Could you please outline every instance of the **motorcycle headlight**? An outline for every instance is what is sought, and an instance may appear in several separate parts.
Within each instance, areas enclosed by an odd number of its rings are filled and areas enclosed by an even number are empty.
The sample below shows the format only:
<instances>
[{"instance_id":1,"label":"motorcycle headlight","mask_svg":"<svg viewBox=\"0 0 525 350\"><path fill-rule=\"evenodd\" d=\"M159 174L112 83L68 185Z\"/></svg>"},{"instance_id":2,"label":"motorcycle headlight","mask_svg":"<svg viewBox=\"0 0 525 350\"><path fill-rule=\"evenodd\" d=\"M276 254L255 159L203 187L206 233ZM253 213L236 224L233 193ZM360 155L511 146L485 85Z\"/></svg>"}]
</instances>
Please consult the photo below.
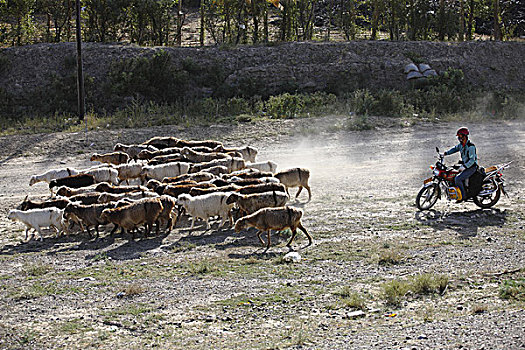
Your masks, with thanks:
<instances>
[{"instance_id":1,"label":"motorcycle headlight","mask_svg":"<svg viewBox=\"0 0 525 350\"><path fill-rule=\"evenodd\" d=\"M436 176L440 175L439 174L439 170L435 169L437 170L433 170L433 174Z\"/></svg>"}]
</instances>

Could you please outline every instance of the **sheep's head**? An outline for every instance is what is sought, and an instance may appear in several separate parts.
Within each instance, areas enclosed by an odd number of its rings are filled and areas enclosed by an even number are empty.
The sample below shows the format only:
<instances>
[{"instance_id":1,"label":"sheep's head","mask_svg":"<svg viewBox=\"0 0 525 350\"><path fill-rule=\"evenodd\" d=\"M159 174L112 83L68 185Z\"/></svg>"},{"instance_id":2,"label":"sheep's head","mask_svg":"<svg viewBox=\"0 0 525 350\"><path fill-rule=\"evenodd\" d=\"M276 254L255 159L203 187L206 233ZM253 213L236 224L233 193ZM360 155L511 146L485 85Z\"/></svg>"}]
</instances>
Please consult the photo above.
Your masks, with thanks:
<instances>
[{"instance_id":1,"label":"sheep's head","mask_svg":"<svg viewBox=\"0 0 525 350\"><path fill-rule=\"evenodd\" d=\"M236 221L234 226L235 232L239 232L248 227L247 222L247 221L245 218L241 218Z\"/></svg>"},{"instance_id":2,"label":"sheep's head","mask_svg":"<svg viewBox=\"0 0 525 350\"><path fill-rule=\"evenodd\" d=\"M95 153L90 157L90 161L96 161L99 157L100 156L96 153Z\"/></svg>"},{"instance_id":3,"label":"sheep's head","mask_svg":"<svg viewBox=\"0 0 525 350\"><path fill-rule=\"evenodd\" d=\"M177 197L176 204L179 205L185 206L186 205L191 201L191 196L188 194L182 194Z\"/></svg>"},{"instance_id":4,"label":"sheep's head","mask_svg":"<svg viewBox=\"0 0 525 350\"><path fill-rule=\"evenodd\" d=\"M242 196L236 193L231 193L226 200L226 204L232 204L237 202L237 200Z\"/></svg>"},{"instance_id":5,"label":"sheep's head","mask_svg":"<svg viewBox=\"0 0 525 350\"><path fill-rule=\"evenodd\" d=\"M56 195L61 196L70 197L72 194L72 190L65 186L61 186L57 191Z\"/></svg>"},{"instance_id":6,"label":"sheep's head","mask_svg":"<svg viewBox=\"0 0 525 350\"><path fill-rule=\"evenodd\" d=\"M16 221L16 211L14 210L10 210L8 214L8 219L13 220L11 221Z\"/></svg>"},{"instance_id":7,"label":"sheep's head","mask_svg":"<svg viewBox=\"0 0 525 350\"><path fill-rule=\"evenodd\" d=\"M101 219L105 221L108 221L109 216L111 212L111 209L104 209L101 214Z\"/></svg>"},{"instance_id":8,"label":"sheep's head","mask_svg":"<svg viewBox=\"0 0 525 350\"><path fill-rule=\"evenodd\" d=\"M117 143L116 145L115 143L114 150L115 151L123 151L125 150L125 146L123 144L119 143Z\"/></svg>"},{"instance_id":9,"label":"sheep's head","mask_svg":"<svg viewBox=\"0 0 525 350\"><path fill-rule=\"evenodd\" d=\"M28 195L26 195L26 196L22 202L16 209L21 210L26 210L28 209L28 205L30 201L28 199Z\"/></svg>"},{"instance_id":10,"label":"sheep's head","mask_svg":"<svg viewBox=\"0 0 525 350\"><path fill-rule=\"evenodd\" d=\"M31 186L35 184L36 182L37 184L37 180L35 176L31 176L29 184Z\"/></svg>"}]
</instances>

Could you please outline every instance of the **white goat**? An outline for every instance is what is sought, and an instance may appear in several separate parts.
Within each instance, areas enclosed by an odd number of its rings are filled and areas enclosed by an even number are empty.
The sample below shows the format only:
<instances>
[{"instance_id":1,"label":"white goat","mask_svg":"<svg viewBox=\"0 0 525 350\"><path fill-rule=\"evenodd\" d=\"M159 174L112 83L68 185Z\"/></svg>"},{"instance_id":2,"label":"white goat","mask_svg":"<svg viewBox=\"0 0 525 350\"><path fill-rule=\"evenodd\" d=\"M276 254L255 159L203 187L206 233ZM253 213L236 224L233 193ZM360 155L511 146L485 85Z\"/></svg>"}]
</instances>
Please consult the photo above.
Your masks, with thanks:
<instances>
[{"instance_id":1,"label":"white goat","mask_svg":"<svg viewBox=\"0 0 525 350\"><path fill-rule=\"evenodd\" d=\"M271 161L264 161L266 162L261 162L253 163L247 162L246 164L246 168L249 169L254 169L258 170L262 172L270 172L273 174L275 173L277 168L277 164L275 162Z\"/></svg>"},{"instance_id":2,"label":"white goat","mask_svg":"<svg viewBox=\"0 0 525 350\"><path fill-rule=\"evenodd\" d=\"M66 177L79 174L78 170L70 168L63 168L61 169L52 169L45 172L41 174L31 176L29 184L31 186L39 182L44 181L48 183L52 180Z\"/></svg>"},{"instance_id":3,"label":"white goat","mask_svg":"<svg viewBox=\"0 0 525 350\"><path fill-rule=\"evenodd\" d=\"M63 219L64 210L53 207L52 208L34 209L23 211L14 209L9 212L8 216L9 220L22 222L26 225L25 238L26 242L28 239L28 233L30 229L36 230L39 234L40 240L43 240L41 228L48 227L52 227L57 231L57 235L63 231L65 226Z\"/></svg>"},{"instance_id":4,"label":"white goat","mask_svg":"<svg viewBox=\"0 0 525 350\"><path fill-rule=\"evenodd\" d=\"M153 166L147 165L143 167L143 175L150 179L155 179L160 181L166 177L173 177L184 174L187 174L190 168L190 164L182 162L170 162L172 163L161 164Z\"/></svg>"},{"instance_id":5,"label":"white goat","mask_svg":"<svg viewBox=\"0 0 525 350\"><path fill-rule=\"evenodd\" d=\"M190 229L193 229L196 218L200 218L204 220L206 224L206 228L209 229L210 227L208 222L209 218L217 215L221 217L221 222L220 227L222 227L227 219L229 220L230 226L234 223L231 215L231 211L233 204L227 204L226 202L229 196L229 193L223 192L215 192L208 194L192 197L188 194L182 194L178 196L176 204L181 206L185 209L186 213L192 217L192 223Z\"/></svg>"},{"instance_id":6,"label":"white goat","mask_svg":"<svg viewBox=\"0 0 525 350\"><path fill-rule=\"evenodd\" d=\"M129 185L129 180L139 178L142 184L144 182L143 167L142 163L135 163L131 164L122 164L115 168L118 172L118 178L119 182L126 181Z\"/></svg>"},{"instance_id":7,"label":"white goat","mask_svg":"<svg viewBox=\"0 0 525 350\"><path fill-rule=\"evenodd\" d=\"M119 183L118 180L118 174L119 174L117 170L109 167L99 167L101 168L97 168L91 169L92 168L86 169L81 171L81 174L86 174L93 175L96 183L105 182L112 183L110 184L116 185Z\"/></svg>"}]
</instances>

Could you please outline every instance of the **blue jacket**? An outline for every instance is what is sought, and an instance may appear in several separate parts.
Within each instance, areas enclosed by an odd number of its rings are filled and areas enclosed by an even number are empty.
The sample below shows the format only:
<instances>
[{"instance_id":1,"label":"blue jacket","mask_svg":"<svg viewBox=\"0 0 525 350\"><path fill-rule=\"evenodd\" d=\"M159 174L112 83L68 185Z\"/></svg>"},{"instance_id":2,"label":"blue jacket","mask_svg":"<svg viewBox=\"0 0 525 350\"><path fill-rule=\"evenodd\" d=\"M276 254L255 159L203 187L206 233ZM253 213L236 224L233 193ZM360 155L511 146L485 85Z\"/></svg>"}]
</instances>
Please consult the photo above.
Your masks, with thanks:
<instances>
[{"instance_id":1,"label":"blue jacket","mask_svg":"<svg viewBox=\"0 0 525 350\"><path fill-rule=\"evenodd\" d=\"M476 149L475 145L470 142L469 139L464 147L461 143L452 148L443 154L448 155L455 153L459 151L460 152L463 163L466 168L469 168L476 164L477 164L477 158Z\"/></svg>"}]
</instances>

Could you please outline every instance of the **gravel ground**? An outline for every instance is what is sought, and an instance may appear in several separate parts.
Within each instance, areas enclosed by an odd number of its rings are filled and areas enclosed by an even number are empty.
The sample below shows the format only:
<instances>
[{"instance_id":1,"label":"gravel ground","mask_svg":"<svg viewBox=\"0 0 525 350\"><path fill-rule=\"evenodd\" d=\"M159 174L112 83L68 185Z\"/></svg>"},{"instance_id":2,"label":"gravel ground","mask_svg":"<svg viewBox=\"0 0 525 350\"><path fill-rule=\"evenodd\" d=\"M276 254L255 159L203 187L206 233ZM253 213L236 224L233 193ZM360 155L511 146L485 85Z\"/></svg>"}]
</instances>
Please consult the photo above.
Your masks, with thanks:
<instances>
[{"instance_id":1,"label":"gravel ground","mask_svg":"<svg viewBox=\"0 0 525 350\"><path fill-rule=\"evenodd\" d=\"M372 131L346 131L342 118L326 118L260 122L235 126L216 125L204 128L159 127L146 129L102 131L76 134L23 135L0 138L0 191L2 196L0 226L0 348L14 349L91 348L269 349L286 348L319 349L358 348L424 349L428 348L509 349L525 348L524 301L501 296L510 281L525 281L524 185L525 155L525 123L495 121L469 125L482 166L514 160L505 173L509 197L502 197L494 209L480 210L472 203L458 205L441 199L430 212L418 212L413 201L435 158L435 146L445 149L454 145L457 124L421 124L405 128L386 123ZM271 250L264 254L253 230L236 233L229 229L218 230L215 221L209 231L201 224L190 233L187 219L183 219L171 233L132 241L126 236L104 234L95 241L80 233L54 239L49 230L43 241L22 242L24 227L7 220L7 212L18 205L28 193L33 199L49 195L44 183L28 186L30 176L54 167L88 167L90 153L110 150L115 142L141 142L155 135L170 135L183 138L220 140L229 145L253 145L259 149L258 160L274 160L280 169L299 166L311 169L312 202L306 202L306 193L291 204L304 209L303 223L315 240L310 247L301 233L293 246L303 259L297 263L285 263L287 233L273 234ZM411 281L419 276L446 278L446 290L423 293L413 289L401 294L397 304L387 303L384 283Z\"/></svg>"}]
</instances>

